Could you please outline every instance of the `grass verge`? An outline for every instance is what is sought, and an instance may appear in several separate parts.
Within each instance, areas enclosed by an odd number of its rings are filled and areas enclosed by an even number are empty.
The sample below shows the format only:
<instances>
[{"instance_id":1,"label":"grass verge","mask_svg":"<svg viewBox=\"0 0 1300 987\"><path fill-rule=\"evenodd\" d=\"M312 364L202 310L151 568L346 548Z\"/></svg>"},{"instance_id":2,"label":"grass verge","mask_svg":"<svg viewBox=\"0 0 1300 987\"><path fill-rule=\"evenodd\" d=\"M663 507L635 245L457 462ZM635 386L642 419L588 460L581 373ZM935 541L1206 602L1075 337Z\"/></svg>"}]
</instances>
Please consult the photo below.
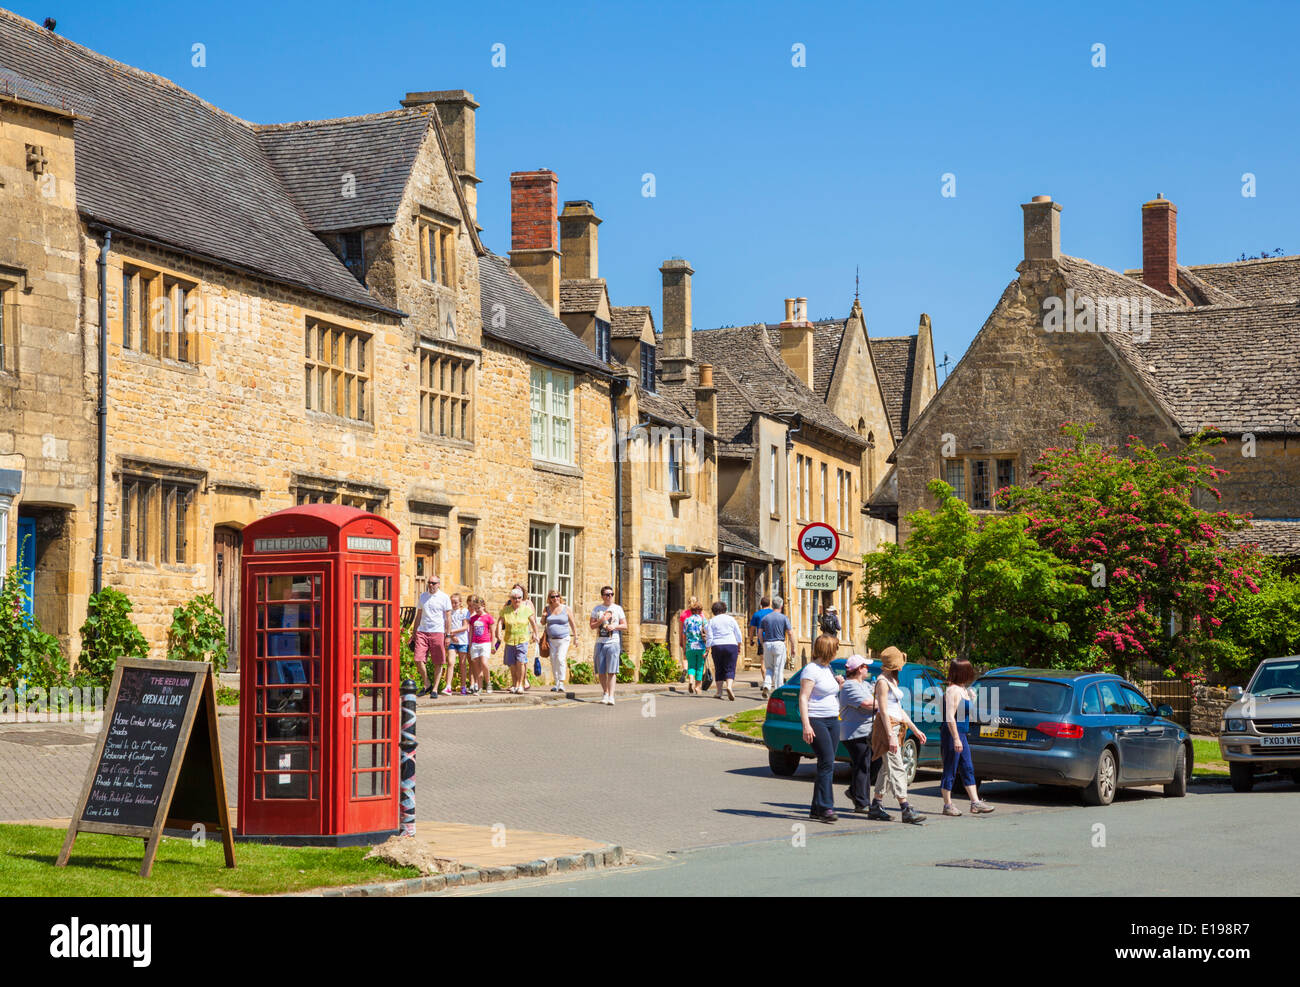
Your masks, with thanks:
<instances>
[{"instance_id":1,"label":"grass verge","mask_svg":"<svg viewBox=\"0 0 1300 987\"><path fill-rule=\"evenodd\" d=\"M762 725L764 721L766 710L764 706L756 709L745 710L722 719L720 724L736 732L759 739L762 737Z\"/></svg>"},{"instance_id":2,"label":"grass verge","mask_svg":"<svg viewBox=\"0 0 1300 987\"><path fill-rule=\"evenodd\" d=\"M1226 762L1222 761L1218 741L1212 740L1193 739L1194 758L1195 762L1194 775L1198 776L1221 777L1229 777L1229 771Z\"/></svg>"},{"instance_id":3,"label":"grass verge","mask_svg":"<svg viewBox=\"0 0 1300 987\"><path fill-rule=\"evenodd\" d=\"M95 834L79 834L67 867L54 867L66 831L38 826L0 824L0 896L212 896L223 892L256 895L309 890L315 888L400 880L420 876L414 868L396 868L375 860L362 860L369 848L316 848L236 844L236 869L226 869L220 839L210 839L201 847L186 839L162 839L150 878L139 877L144 850L143 839Z\"/></svg>"}]
</instances>

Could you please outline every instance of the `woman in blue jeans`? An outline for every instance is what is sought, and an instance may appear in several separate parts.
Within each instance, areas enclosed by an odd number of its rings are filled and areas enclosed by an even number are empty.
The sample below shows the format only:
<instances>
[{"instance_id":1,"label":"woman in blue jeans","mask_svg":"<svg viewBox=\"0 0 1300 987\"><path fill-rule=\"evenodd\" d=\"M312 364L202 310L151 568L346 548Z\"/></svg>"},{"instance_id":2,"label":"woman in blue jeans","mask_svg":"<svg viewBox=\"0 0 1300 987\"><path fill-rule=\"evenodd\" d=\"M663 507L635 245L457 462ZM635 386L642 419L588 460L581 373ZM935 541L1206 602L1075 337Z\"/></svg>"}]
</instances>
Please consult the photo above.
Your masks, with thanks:
<instances>
[{"instance_id":1,"label":"woman in blue jeans","mask_svg":"<svg viewBox=\"0 0 1300 987\"><path fill-rule=\"evenodd\" d=\"M839 744L839 692L843 680L831 674L829 667L839 648L838 638L830 634L821 634L814 643L811 663L803 668L800 678L799 705L804 741L812 746L817 758L817 772L809 818L824 823L833 823L837 821L833 800L833 776L836 752Z\"/></svg>"},{"instance_id":2,"label":"woman in blue jeans","mask_svg":"<svg viewBox=\"0 0 1300 987\"><path fill-rule=\"evenodd\" d=\"M971 800L970 809L972 814L991 813L995 808L979 799L976 786L968 739L970 705L973 695L969 687L975 676L974 668L968 660L956 659L950 665L947 685L943 699L943 725L941 731L941 749L943 768L941 791L944 804L942 814L946 816L959 816L963 814L952 803L951 797L954 781L960 778Z\"/></svg>"}]
</instances>

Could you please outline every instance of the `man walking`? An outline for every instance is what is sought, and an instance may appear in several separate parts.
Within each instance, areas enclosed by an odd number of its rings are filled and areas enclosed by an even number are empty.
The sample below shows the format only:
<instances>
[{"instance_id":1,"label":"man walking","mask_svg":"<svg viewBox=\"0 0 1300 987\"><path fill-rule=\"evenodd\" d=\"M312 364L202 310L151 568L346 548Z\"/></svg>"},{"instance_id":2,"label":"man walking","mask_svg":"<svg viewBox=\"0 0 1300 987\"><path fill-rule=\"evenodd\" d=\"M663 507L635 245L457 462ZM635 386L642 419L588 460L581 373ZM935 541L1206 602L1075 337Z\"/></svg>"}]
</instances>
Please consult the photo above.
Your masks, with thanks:
<instances>
[{"instance_id":1,"label":"man walking","mask_svg":"<svg viewBox=\"0 0 1300 987\"><path fill-rule=\"evenodd\" d=\"M747 626L746 637L747 643L751 652L755 651L757 643L757 653L761 661L762 644L758 642L759 626L764 618L771 613L771 602L769 597L762 596L759 602L761 607L752 614Z\"/></svg>"},{"instance_id":2,"label":"man walking","mask_svg":"<svg viewBox=\"0 0 1300 987\"><path fill-rule=\"evenodd\" d=\"M602 688L602 704L614 706L614 690L621 657L621 632L628 629L627 617L621 606L614 602L614 589L607 585L601 589L602 602L592 610L589 626L597 632L593 664Z\"/></svg>"},{"instance_id":3,"label":"man walking","mask_svg":"<svg viewBox=\"0 0 1300 987\"><path fill-rule=\"evenodd\" d=\"M796 647L792 624L783 612L784 600L778 596L771 599L772 608L760 621L758 631L762 647L764 678L761 693L765 699L773 689L780 687L789 655L793 653Z\"/></svg>"},{"instance_id":4,"label":"man walking","mask_svg":"<svg viewBox=\"0 0 1300 987\"><path fill-rule=\"evenodd\" d=\"M419 695L438 696L437 688L442 666L446 660L445 640L446 620L452 608L449 596L440 589L440 577L430 576L427 581L427 589L419 598L417 604L420 617L415 636L414 658L425 687ZM432 685L426 670L426 663L430 659L433 664Z\"/></svg>"}]
</instances>

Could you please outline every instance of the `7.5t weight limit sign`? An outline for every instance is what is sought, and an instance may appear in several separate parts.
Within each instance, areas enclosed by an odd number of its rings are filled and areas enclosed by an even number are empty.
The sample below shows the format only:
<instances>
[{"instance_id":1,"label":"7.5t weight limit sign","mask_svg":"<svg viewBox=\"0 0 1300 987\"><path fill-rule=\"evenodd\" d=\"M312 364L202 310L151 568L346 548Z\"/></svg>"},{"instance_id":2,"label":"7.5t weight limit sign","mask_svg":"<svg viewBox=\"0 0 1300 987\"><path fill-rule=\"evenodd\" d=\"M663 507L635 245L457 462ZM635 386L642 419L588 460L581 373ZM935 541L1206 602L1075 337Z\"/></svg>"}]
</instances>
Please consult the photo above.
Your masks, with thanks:
<instances>
[{"instance_id":1,"label":"7.5t weight limit sign","mask_svg":"<svg viewBox=\"0 0 1300 987\"><path fill-rule=\"evenodd\" d=\"M840 546L838 534L830 525L820 522L815 522L805 526L798 535L797 546L800 554L809 564L820 565L830 562L837 556Z\"/></svg>"}]
</instances>

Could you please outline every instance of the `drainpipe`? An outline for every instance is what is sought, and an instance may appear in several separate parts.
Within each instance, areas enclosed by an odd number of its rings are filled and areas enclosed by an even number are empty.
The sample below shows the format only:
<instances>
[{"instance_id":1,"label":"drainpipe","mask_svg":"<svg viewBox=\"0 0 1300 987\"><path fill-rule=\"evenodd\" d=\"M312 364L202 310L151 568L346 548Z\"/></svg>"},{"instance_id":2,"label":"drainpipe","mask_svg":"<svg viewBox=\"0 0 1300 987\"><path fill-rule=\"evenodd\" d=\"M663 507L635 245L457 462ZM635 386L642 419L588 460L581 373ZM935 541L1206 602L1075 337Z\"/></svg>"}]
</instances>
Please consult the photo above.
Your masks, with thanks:
<instances>
[{"instance_id":1,"label":"drainpipe","mask_svg":"<svg viewBox=\"0 0 1300 987\"><path fill-rule=\"evenodd\" d=\"M793 601L794 585L793 555L791 551L790 540L794 519L791 502L792 486L790 468L790 455L794 447L794 436L801 432L801 416L796 412L786 422L785 461L785 472L787 499L787 507L785 519L786 535L784 539L785 559L785 584L783 588ZM801 668L807 664L807 652L801 652Z\"/></svg>"},{"instance_id":2,"label":"drainpipe","mask_svg":"<svg viewBox=\"0 0 1300 987\"><path fill-rule=\"evenodd\" d=\"M626 382L616 377L611 380L610 400L613 435L613 449L615 492L614 530L615 540L615 561L614 586L616 597L621 606L623 599L623 566L624 560L622 502L623 456L621 445L619 422L618 398L626 389Z\"/></svg>"},{"instance_id":3,"label":"drainpipe","mask_svg":"<svg viewBox=\"0 0 1300 987\"><path fill-rule=\"evenodd\" d=\"M107 349L108 343L107 320L107 263L111 245L112 231L105 228L103 241L98 258L98 309L99 329L98 352L98 397L97 420L98 442L97 477L97 493L95 547L93 566L93 593L101 591L103 580L104 542L104 509L106 490L107 446Z\"/></svg>"}]
</instances>

